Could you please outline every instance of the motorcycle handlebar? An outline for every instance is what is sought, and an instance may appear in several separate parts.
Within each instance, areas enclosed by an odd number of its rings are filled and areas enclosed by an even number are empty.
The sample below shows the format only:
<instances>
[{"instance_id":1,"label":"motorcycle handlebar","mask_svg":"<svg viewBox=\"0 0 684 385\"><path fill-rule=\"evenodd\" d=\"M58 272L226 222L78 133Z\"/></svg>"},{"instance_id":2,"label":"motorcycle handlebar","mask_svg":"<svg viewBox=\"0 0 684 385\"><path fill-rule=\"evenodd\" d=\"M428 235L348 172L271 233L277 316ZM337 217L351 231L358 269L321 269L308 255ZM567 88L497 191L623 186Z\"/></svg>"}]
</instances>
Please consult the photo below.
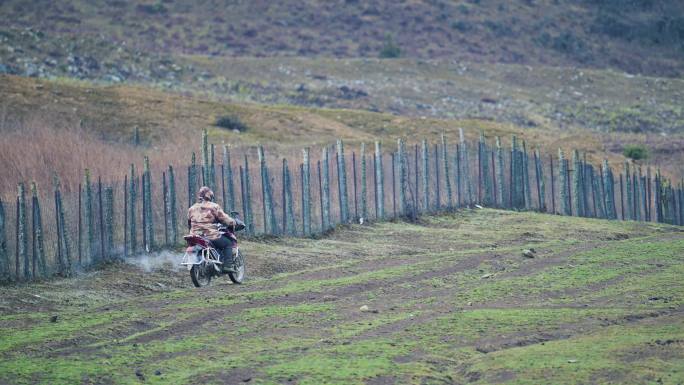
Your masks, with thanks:
<instances>
[{"instance_id":1,"label":"motorcycle handlebar","mask_svg":"<svg viewBox=\"0 0 684 385\"><path fill-rule=\"evenodd\" d=\"M234 232L241 231L245 229L246 228L246 224L241 220L237 218L234 218L235 222L235 226L230 226ZM229 229L229 226L226 226L222 224L218 224L217 226L219 230L224 230Z\"/></svg>"}]
</instances>

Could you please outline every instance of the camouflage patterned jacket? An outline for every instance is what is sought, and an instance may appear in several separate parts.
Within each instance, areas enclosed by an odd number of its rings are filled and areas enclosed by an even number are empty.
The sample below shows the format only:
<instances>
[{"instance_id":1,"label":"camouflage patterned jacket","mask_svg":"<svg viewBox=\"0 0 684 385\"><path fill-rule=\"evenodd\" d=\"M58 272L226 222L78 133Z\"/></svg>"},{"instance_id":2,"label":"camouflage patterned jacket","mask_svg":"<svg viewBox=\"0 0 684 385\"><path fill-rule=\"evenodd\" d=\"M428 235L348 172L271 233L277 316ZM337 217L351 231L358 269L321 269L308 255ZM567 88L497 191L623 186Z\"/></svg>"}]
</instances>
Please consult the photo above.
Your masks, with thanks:
<instances>
[{"instance_id":1,"label":"camouflage patterned jacket","mask_svg":"<svg viewBox=\"0 0 684 385\"><path fill-rule=\"evenodd\" d=\"M216 224L221 223L227 226L232 226L235 222L229 215L225 213L219 205L213 202L201 201L196 203L188 209L188 221L191 234L203 235L209 239L214 240L219 238L220 234L217 229Z\"/></svg>"}]
</instances>

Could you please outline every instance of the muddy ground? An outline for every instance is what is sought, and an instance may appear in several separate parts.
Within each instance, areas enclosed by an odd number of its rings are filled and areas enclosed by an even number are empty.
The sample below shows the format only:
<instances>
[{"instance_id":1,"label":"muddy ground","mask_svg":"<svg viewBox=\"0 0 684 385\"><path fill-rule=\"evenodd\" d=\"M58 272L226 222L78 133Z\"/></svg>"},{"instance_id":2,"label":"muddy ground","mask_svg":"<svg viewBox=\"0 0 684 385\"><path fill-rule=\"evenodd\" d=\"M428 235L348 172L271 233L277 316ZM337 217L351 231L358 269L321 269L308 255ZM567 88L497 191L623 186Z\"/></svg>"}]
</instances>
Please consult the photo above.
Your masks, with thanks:
<instances>
[{"instance_id":1,"label":"muddy ground","mask_svg":"<svg viewBox=\"0 0 684 385\"><path fill-rule=\"evenodd\" d=\"M176 384L336 384L585 383L684 383L684 232L678 228L645 224L612 222L526 213L479 210L423 219L418 224L388 223L339 229L321 240L273 239L241 243L248 262L248 278L243 285L231 285L227 278L214 281L209 288L193 289L187 272L177 267L178 254L166 253L110 265L102 270L84 272L74 278L1 288L0 308L0 383L17 384Z\"/></svg>"}]
</instances>

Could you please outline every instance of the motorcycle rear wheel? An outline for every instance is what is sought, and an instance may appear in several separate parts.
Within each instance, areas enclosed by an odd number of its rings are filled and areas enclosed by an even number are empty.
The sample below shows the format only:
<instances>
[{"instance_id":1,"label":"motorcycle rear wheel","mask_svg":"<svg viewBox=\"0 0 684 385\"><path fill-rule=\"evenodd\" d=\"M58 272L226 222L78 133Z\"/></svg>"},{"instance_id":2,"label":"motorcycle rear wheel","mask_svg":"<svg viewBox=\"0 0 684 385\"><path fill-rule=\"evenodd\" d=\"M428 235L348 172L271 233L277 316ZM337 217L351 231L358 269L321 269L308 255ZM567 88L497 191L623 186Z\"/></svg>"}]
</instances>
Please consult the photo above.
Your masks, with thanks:
<instances>
[{"instance_id":1,"label":"motorcycle rear wheel","mask_svg":"<svg viewBox=\"0 0 684 385\"><path fill-rule=\"evenodd\" d=\"M234 262L236 272L228 272L228 275L231 281L236 284L240 284L243 282L245 273L245 264L243 256L239 248Z\"/></svg>"},{"instance_id":2,"label":"motorcycle rear wheel","mask_svg":"<svg viewBox=\"0 0 684 385\"><path fill-rule=\"evenodd\" d=\"M212 277L211 271L209 269L211 268L204 261L200 264L196 264L191 267L190 272L191 281L195 287L203 287L209 285Z\"/></svg>"}]
</instances>

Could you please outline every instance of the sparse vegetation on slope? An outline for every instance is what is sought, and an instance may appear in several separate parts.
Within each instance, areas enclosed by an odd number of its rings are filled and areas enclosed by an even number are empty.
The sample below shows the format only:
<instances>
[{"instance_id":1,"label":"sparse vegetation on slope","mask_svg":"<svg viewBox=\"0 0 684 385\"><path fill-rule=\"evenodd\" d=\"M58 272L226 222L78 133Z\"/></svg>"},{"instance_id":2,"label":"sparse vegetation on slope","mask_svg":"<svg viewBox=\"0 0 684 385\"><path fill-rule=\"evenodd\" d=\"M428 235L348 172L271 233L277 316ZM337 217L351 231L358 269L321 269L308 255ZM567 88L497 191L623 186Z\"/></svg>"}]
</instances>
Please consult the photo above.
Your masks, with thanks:
<instances>
[{"instance_id":1,"label":"sparse vegetation on slope","mask_svg":"<svg viewBox=\"0 0 684 385\"><path fill-rule=\"evenodd\" d=\"M551 126L523 127L482 119L425 119L362 111L284 106L267 106L249 103L228 103L195 96L187 96L136 86L102 86L65 80L51 81L2 75L0 85L0 131L4 136L0 153L5 160L4 177L0 178L3 191L15 191L18 176L24 179L35 179L41 187L51 185L53 170L58 172L67 188L74 189L81 178L83 169L89 167L95 174L120 179L133 159L141 159L144 154L150 155L153 169L164 169L168 164L187 165L190 149L199 149L200 130L209 127L210 141L244 148L257 144L266 144L271 152L284 155L300 151L304 145L320 145L341 138L353 145L378 139L393 141L400 137L416 139L437 138L442 132L454 139L458 137L458 128L463 127L469 139L476 139L482 130L488 137L501 136L506 144L512 133L545 151L554 152L559 147L587 152L588 158L597 164L606 156L612 164L621 164L624 159L623 148L625 144L646 141L652 154L649 160L677 179L682 171L677 164L684 156L681 136L655 136L589 133L579 129L558 129ZM217 119L224 115L237 119L249 128L243 132L216 127ZM138 127L140 146L135 146L135 127Z\"/></svg>"},{"instance_id":2,"label":"sparse vegetation on slope","mask_svg":"<svg viewBox=\"0 0 684 385\"><path fill-rule=\"evenodd\" d=\"M58 2L30 2L11 0L0 3L0 12L11 26L40 28L47 37L79 35L96 36L133 50L166 55L193 54L224 56L376 57L382 51L386 34L391 34L404 57L423 58L444 58L473 61L613 68L639 73L675 76L683 70L684 5L678 0L644 1L581 1L519 0L502 2L494 1L383 1L370 3L355 1L330 1L223 2L154 1L150 2L73 0Z\"/></svg>"}]
</instances>

